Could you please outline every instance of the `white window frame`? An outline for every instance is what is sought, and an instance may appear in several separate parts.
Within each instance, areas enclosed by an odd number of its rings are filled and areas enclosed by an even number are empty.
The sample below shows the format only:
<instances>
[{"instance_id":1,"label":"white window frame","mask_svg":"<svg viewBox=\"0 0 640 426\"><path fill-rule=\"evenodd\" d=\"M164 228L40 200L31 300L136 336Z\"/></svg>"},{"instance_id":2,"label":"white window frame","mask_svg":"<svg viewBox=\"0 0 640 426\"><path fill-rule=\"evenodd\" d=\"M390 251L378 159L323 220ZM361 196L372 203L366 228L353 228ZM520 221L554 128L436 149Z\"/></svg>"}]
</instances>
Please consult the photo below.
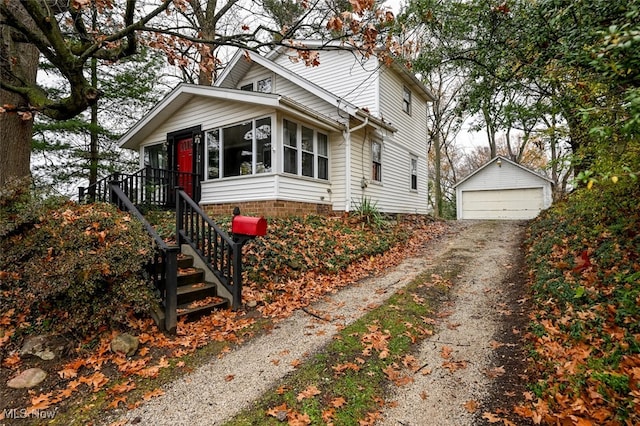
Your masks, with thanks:
<instances>
[{"instance_id":1,"label":"white window frame","mask_svg":"<svg viewBox=\"0 0 640 426\"><path fill-rule=\"evenodd\" d=\"M228 178L234 178L238 176L225 176L224 151L224 129L230 128L236 126L241 125L248 122L252 122L252 140L251 145L252 149L251 162L251 172L245 175L267 174L274 172L274 163L273 152L274 136L273 127L276 122L276 118L272 115L266 115L214 128L208 129L204 131L205 139L205 150L204 166L206 169L205 180L216 180ZM264 169L258 170L257 159L257 154L258 142L256 128L256 122L269 118L271 122L271 140L270 144L271 156L271 165L270 169ZM218 177L209 178L209 134L218 131L218 148L219 152L218 165Z\"/></svg>"},{"instance_id":2,"label":"white window frame","mask_svg":"<svg viewBox=\"0 0 640 426\"><path fill-rule=\"evenodd\" d=\"M383 149L382 141L378 139L372 139L370 143L371 161L371 181L381 183L382 179ZM374 145L378 145L379 147L378 151L380 156L376 162Z\"/></svg>"},{"instance_id":3,"label":"white window frame","mask_svg":"<svg viewBox=\"0 0 640 426\"><path fill-rule=\"evenodd\" d=\"M328 134L313 127L291 119L283 118L282 123L282 139L283 147L281 153L281 161L283 173L301 177L320 180L324 182L328 182L330 177L329 139ZM285 143L285 131L284 133L285 122L289 122L296 125L296 145L294 147ZM294 150L296 157L296 173L285 171L285 150ZM304 174L303 165L303 154L313 154L313 159L312 161L313 171L312 177ZM303 129L313 132L312 143L312 151L303 149L302 140L302 135ZM321 155L319 152L318 134L324 135L326 143L326 155ZM320 163L320 159L326 160L327 164L327 177L323 178L319 177Z\"/></svg>"},{"instance_id":4,"label":"white window frame","mask_svg":"<svg viewBox=\"0 0 640 426\"><path fill-rule=\"evenodd\" d=\"M403 111L409 115L413 114L412 113L412 94L411 90L407 87L403 85L402 102L402 107Z\"/></svg>"},{"instance_id":5,"label":"white window frame","mask_svg":"<svg viewBox=\"0 0 640 426\"><path fill-rule=\"evenodd\" d=\"M418 191L418 175L419 177L418 168L419 163L418 161L418 157L414 155L410 155L409 172L410 179L409 186L411 191L416 192ZM415 168L414 166L415 163Z\"/></svg>"},{"instance_id":6,"label":"white window frame","mask_svg":"<svg viewBox=\"0 0 640 426\"><path fill-rule=\"evenodd\" d=\"M274 75L267 75L269 76L260 77L245 81L245 83L239 86L240 90L252 91L262 93L274 93L274 82L275 80ZM261 83L265 82L266 80L270 80L269 87L268 92L261 87Z\"/></svg>"}]
</instances>

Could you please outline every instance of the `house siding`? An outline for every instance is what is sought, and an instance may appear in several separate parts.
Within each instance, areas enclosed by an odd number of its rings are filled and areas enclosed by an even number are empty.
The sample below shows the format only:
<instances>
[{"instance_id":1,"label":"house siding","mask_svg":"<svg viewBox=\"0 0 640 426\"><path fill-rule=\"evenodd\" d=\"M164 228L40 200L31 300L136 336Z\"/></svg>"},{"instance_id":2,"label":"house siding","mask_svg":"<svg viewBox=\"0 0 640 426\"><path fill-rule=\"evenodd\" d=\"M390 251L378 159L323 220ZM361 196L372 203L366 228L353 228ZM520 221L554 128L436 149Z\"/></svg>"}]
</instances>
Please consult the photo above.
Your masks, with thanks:
<instances>
[{"instance_id":1,"label":"house siding","mask_svg":"<svg viewBox=\"0 0 640 426\"><path fill-rule=\"evenodd\" d=\"M290 60L288 55L284 54L280 55L275 59L276 63L332 93L361 108L367 108L373 115L378 116L378 107L376 87L379 83L378 76L379 63L376 57L362 58L352 52L343 50L320 51L320 65L315 67L306 66L302 60L295 62Z\"/></svg>"},{"instance_id":2,"label":"house siding","mask_svg":"<svg viewBox=\"0 0 640 426\"><path fill-rule=\"evenodd\" d=\"M278 76L276 79L277 94L284 96L306 106L312 110L325 116L333 119L337 121L344 121L342 117L339 114L336 105L332 105L318 96L310 92L304 90L299 86L288 80Z\"/></svg>"},{"instance_id":3,"label":"house siding","mask_svg":"<svg viewBox=\"0 0 640 426\"><path fill-rule=\"evenodd\" d=\"M385 212L425 214L429 212L428 204L427 129L426 123L427 105L426 99L413 90L411 116L402 110L402 99L404 83L401 77L388 67L381 67L380 82L380 104L382 117L399 130L393 134L382 134L382 179L380 183L372 182L362 191L358 191L354 184L354 194L360 193L361 198L365 196L378 200L377 205L380 210ZM363 150L366 154L362 162L366 168L363 175L370 181L371 177L370 138L365 141ZM411 190L410 162L412 157L418 160L418 181L417 190ZM360 186L359 179L356 186Z\"/></svg>"},{"instance_id":4,"label":"house siding","mask_svg":"<svg viewBox=\"0 0 640 426\"><path fill-rule=\"evenodd\" d=\"M164 122L153 131L140 146L142 147L157 143L165 142L168 133L195 126L200 125L204 131L244 121L251 117L257 117L274 114L274 110L267 108L248 105L238 102L229 101L223 102L213 102L205 98L195 97L178 111L168 120Z\"/></svg>"}]
</instances>

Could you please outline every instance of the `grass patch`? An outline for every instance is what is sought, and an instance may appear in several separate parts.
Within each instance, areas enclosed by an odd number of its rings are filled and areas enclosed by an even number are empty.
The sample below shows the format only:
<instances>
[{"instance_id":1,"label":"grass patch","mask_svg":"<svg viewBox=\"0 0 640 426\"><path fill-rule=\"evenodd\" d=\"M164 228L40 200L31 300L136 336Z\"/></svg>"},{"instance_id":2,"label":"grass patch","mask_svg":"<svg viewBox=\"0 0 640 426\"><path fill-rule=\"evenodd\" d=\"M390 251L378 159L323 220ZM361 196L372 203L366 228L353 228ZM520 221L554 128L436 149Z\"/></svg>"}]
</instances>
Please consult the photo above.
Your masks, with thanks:
<instances>
[{"instance_id":1,"label":"grass patch","mask_svg":"<svg viewBox=\"0 0 640 426\"><path fill-rule=\"evenodd\" d=\"M392 385L402 385L411 381L411 375L421 367L412 363L411 353L420 342L432 335L431 321L424 321L436 311L440 301L449 291L449 279L457 275L448 264L448 272L426 272L416 277L412 283L392 296L383 304L339 332L332 343L311 358L258 401L226 424L227 426L256 425L279 425L282 421L299 419L318 425L330 422L342 425L356 425L360 420L371 421L379 416L379 412L384 403L385 390Z\"/></svg>"}]
</instances>

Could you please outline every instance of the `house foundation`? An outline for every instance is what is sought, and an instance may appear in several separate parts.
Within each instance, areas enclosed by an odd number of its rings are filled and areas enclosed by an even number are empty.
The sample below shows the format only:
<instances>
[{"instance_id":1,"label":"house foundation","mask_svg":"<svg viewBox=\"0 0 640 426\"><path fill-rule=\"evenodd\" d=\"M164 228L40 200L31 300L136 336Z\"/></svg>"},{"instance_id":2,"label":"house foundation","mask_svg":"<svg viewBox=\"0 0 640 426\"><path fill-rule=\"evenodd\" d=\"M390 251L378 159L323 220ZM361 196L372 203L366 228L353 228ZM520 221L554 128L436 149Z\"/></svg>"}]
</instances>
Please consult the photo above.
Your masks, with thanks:
<instances>
[{"instance_id":1,"label":"house foundation","mask_svg":"<svg viewBox=\"0 0 640 426\"><path fill-rule=\"evenodd\" d=\"M278 217L301 216L311 214L316 214L329 215L334 213L331 204L325 204L309 203L281 200L267 200L263 201L257 201L230 203L210 204L204 204L200 207L210 216L231 215L235 207L239 207L242 215L272 217Z\"/></svg>"}]
</instances>

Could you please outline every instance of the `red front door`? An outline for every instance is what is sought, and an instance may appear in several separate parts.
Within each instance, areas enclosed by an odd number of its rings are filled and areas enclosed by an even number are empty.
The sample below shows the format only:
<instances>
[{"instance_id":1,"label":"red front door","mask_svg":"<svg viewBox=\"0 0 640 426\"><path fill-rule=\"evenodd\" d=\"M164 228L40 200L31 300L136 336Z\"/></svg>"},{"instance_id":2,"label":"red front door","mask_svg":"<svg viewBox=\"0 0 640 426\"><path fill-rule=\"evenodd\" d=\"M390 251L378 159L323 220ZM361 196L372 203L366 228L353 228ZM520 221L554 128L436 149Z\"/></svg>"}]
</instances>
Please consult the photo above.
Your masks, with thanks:
<instances>
[{"instance_id":1,"label":"red front door","mask_svg":"<svg viewBox=\"0 0 640 426\"><path fill-rule=\"evenodd\" d=\"M177 166L180 173L178 177L178 183L190 197L193 197L193 147L192 138L186 138L184 139L180 139L177 144Z\"/></svg>"}]
</instances>

